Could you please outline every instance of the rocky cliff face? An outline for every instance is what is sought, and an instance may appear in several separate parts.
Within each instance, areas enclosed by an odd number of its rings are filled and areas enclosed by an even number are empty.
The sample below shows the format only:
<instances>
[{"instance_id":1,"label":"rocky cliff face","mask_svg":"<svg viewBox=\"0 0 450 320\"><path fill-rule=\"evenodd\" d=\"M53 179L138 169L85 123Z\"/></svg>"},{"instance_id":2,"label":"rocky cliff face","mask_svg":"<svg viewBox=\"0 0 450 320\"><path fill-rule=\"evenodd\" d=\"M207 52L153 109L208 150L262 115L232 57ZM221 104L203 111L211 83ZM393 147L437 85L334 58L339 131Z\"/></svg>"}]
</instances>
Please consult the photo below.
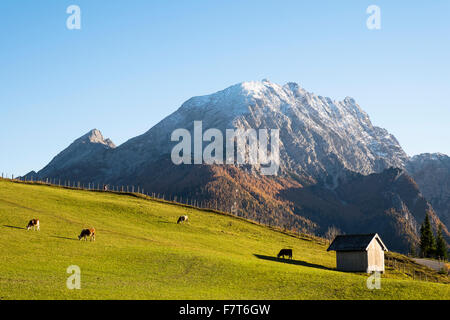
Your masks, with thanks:
<instances>
[{"instance_id":1,"label":"rocky cliff face","mask_svg":"<svg viewBox=\"0 0 450 320\"><path fill-rule=\"evenodd\" d=\"M233 212L237 215L267 224L323 235L333 226L346 233L379 233L391 250L407 253L413 247L417 248L419 239L418 233L426 212L430 215L435 230L440 222L432 207L422 195L413 179L401 169L387 169L379 173L364 175L348 172L346 176L340 178L334 190L322 183L302 185L298 180L288 176L261 176L235 166L203 165L173 165L168 161L162 160L151 164L130 179L150 192L186 202L194 200L208 207ZM448 232L444 230L447 240L450 240Z\"/></svg>"},{"instance_id":2,"label":"rocky cliff face","mask_svg":"<svg viewBox=\"0 0 450 320\"><path fill-rule=\"evenodd\" d=\"M262 222L322 234L333 224L345 232L377 232L389 239L392 247L404 252L417 243L418 226L427 211L438 222L433 210L417 189L413 180L400 170L391 168L403 168L409 159L395 138L384 129L374 126L367 115L352 98L336 101L306 91L294 82L281 86L265 80L261 82L244 82L207 96L190 98L176 111L145 133L116 148L95 129L76 141L36 175L42 178L61 178L83 182L106 183L118 185L139 185L147 191L185 199L193 199ZM260 129L279 130L280 146L280 168L277 176L261 176L257 165L187 165L175 165L171 160L171 150L178 142L171 142L171 134L177 129L186 129L194 137L194 121L202 121L203 132L211 128L217 129L226 137L226 129ZM210 142L202 142L204 147Z\"/></svg>"},{"instance_id":3,"label":"rocky cliff face","mask_svg":"<svg viewBox=\"0 0 450 320\"><path fill-rule=\"evenodd\" d=\"M78 179L82 181L89 177L97 177L103 179L105 164L109 155L116 147L110 139L104 139L100 131L96 129L94 129L77 139L68 147L52 159L50 163L37 173L31 172L26 176L36 178L56 178L74 181Z\"/></svg>"},{"instance_id":4,"label":"rocky cliff face","mask_svg":"<svg viewBox=\"0 0 450 320\"><path fill-rule=\"evenodd\" d=\"M450 157L443 154L436 153L434 154L423 154L412 157L406 164L406 169L410 175L414 178L423 194L430 202L443 223L450 229Z\"/></svg>"},{"instance_id":5,"label":"rocky cliff face","mask_svg":"<svg viewBox=\"0 0 450 320\"><path fill-rule=\"evenodd\" d=\"M225 134L225 129L279 129L281 144L280 148L281 164L281 173L312 179L316 181L327 181L333 184L335 179L344 171L348 170L364 174L379 172L390 167L402 167L408 158L396 139L384 129L373 126L368 116L356 103L352 98L347 98L342 101L336 101L307 92L293 82L282 86L266 81L261 82L245 82L208 96L195 97L187 101L174 113L162 121L143 135L130 140L117 149L113 158L119 176L131 173L145 163L157 160L164 154L169 154L174 144L170 142L170 135L175 129L184 128L193 133L193 122L201 119L204 131L210 128L217 128ZM129 158L133 161L123 161Z\"/></svg>"},{"instance_id":6,"label":"rocky cliff face","mask_svg":"<svg viewBox=\"0 0 450 320\"><path fill-rule=\"evenodd\" d=\"M314 181L324 181L334 186L336 179L344 172L349 171L367 174L378 172L390 167L403 167L408 158L395 138L384 129L372 125L368 116L352 98L336 101L309 93L293 82L282 86L266 81L241 83L211 95L192 98L183 104L179 109L142 135L132 139L117 148L110 141L104 140L97 129L76 141L59 155L45 168L37 174L48 176L54 175L62 169L86 162L86 158L98 160L104 156L106 160L101 169L102 173L91 177L76 175L81 179L103 178L105 181L121 179L138 171L149 163L153 162L170 153L175 144L170 138L173 131L179 128L187 129L193 134L193 121L202 121L203 131L212 128L218 129L225 135L225 129L278 129L280 133L281 174L294 175ZM81 152L76 149L84 144L85 148L81 148Z\"/></svg>"}]
</instances>

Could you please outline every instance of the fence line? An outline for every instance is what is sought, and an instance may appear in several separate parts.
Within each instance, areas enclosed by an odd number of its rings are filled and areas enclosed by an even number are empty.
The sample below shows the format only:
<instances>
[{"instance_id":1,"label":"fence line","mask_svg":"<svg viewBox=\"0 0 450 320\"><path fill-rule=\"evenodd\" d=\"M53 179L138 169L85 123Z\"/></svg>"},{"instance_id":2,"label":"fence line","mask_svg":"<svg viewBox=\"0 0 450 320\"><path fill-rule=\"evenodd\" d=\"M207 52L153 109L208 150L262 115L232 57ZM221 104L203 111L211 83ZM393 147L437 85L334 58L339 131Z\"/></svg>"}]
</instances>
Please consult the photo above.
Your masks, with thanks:
<instances>
[{"instance_id":1,"label":"fence line","mask_svg":"<svg viewBox=\"0 0 450 320\"><path fill-rule=\"evenodd\" d=\"M240 218L242 218L239 214L238 210L233 210L233 205L229 206L220 205L217 199L213 201L199 201L193 198L172 195L167 196L163 193L159 193L153 192L149 193L139 186L112 185L110 184L95 182L82 183L78 181L63 180L54 178L46 178L45 180L29 178L19 177L14 178L14 175L2 172L2 179L18 182L27 182L59 187L79 190L109 192L125 194L135 194L148 197L148 198L160 200L171 203L190 207L194 209L207 210L215 211ZM410 276L415 280L424 281L438 281L433 277L429 277L426 273L417 271L413 268L408 268L406 264L392 258L386 257L386 266L400 271ZM260 216L256 219L243 218L254 223L282 231L287 231L295 234L299 236L314 236L314 235L297 232L286 227L278 226L274 225L269 219L263 219L267 221L263 221Z\"/></svg>"},{"instance_id":2,"label":"fence line","mask_svg":"<svg viewBox=\"0 0 450 320\"><path fill-rule=\"evenodd\" d=\"M288 225L281 225L276 223L270 219L262 219L258 217L254 219L245 217L237 210L233 209L233 205L228 206L220 203L216 200L211 201L199 200L185 196L185 197L175 195L171 196L170 193L167 197L164 193L158 193L154 192L150 193L146 192L141 186L129 185L114 185L105 183L93 182L86 182L82 183L79 181L62 180L59 178L51 178L39 179L31 177L15 177L12 174L2 173L2 179L18 182L33 183L51 186L74 189L78 190L110 192L125 194L134 194L148 197L149 198L190 207L196 209L214 211L224 214L247 220L253 223L268 227L282 232L294 234L300 237L308 236L314 238L321 239L314 235L291 227Z\"/></svg>"},{"instance_id":3,"label":"fence line","mask_svg":"<svg viewBox=\"0 0 450 320\"><path fill-rule=\"evenodd\" d=\"M188 206L195 209L215 211L240 218L244 218L239 215L239 210L233 210L233 205L229 206L220 205L217 200L212 201L198 200L186 196L184 197L175 195L166 197L165 193L158 193L154 192L150 193L146 192L140 186L118 185L112 185L104 183L94 182L82 183L78 181L63 180L54 178L46 178L45 181L38 179L19 177L14 178L14 174L2 173L2 179L18 182L33 183L41 184L51 186L81 190L103 192L110 192L122 194L136 194L150 198L185 206ZM392 258L386 257L385 262L386 266L391 267L410 276L415 280L424 281L438 281L435 277L430 277L424 272L417 271L413 268L408 268L406 264ZM263 222L260 216L256 220L245 218L245 220L281 231L294 233L299 236L310 236L315 237L314 235L298 232L281 226L277 226L271 223L270 218Z\"/></svg>"},{"instance_id":4,"label":"fence line","mask_svg":"<svg viewBox=\"0 0 450 320\"><path fill-rule=\"evenodd\" d=\"M434 276L428 276L427 272L419 271L417 270L403 262L398 261L397 259L393 258L386 257L385 262L386 267L390 267L403 273L409 276L414 280L432 282L439 282L438 278Z\"/></svg>"}]
</instances>

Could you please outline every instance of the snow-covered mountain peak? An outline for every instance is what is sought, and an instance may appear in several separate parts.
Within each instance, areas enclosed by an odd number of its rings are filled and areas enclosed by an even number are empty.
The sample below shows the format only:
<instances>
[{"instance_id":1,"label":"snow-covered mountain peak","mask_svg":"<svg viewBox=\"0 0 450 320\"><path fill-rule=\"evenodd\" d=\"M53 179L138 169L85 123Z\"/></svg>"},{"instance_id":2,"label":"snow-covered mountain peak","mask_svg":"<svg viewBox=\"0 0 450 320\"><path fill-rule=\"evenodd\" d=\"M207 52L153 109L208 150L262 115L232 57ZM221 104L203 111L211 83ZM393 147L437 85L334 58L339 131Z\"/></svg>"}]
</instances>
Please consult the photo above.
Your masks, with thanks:
<instances>
[{"instance_id":1,"label":"snow-covered mountain peak","mask_svg":"<svg viewBox=\"0 0 450 320\"><path fill-rule=\"evenodd\" d=\"M368 116L358 105L353 98L347 97L340 102L308 92L295 83L290 82L282 86L266 80L239 83L209 95L194 97L188 100L176 111L164 119L144 134L129 140L116 149L109 139L105 140L99 130L94 129L76 141L63 153L65 160L72 162L74 155L83 154L100 159L105 156L112 175L120 176L126 172L132 172L140 166L153 162L170 153L174 145L171 141L171 135L176 129L183 128L193 132L194 121L202 121L202 129L217 128L224 134L226 129L260 129L279 130L280 144L280 173L293 174L320 180L326 180L330 185L334 185L343 172L347 170L365 174L380 172L389 167L403 167L408 158L395 138L384 129L372 125Z\"/></svg>"},{"instance_id":2,"label":"snow-covered mountain peak","mask_svg":"<svg viewBox=\"0 0 450 320\"><path fill-rule=\"evenodd\" d=\"M187 101L181 106L180 110L189 111L199 110L210 111L227 112L229 116L238 116L250 113L250 108L263 108L273 111L282 113L290 107L294 107L301 108L305 106L312 112L317 114L323 118L330 118L337 114L348 114L364 121L368 120L367 114L358 106L353 98L347 97L342 101L335 101L328 97L323 97L307 91L294 82L290 82L282 86L265 79L261 81L248 81L239 83L217 92L209 95L193 97ZM289 107L286 109L282 110L282 107Z\"/></svg>"},{"instance_id":3,"label":"snow-covered mountain peak","mask_svg":"<svg viewBox=\"0 0 450 320\"><path fill-rule=\"evenodd\" d=\"M294 82L290 82L282 86L267 80L242 82L212 94L189 99L175 112L146 133L142 138L131 141L123 146L129 150L146 149L146 144L153 145L152 150L157 145L166 152L170 152L170 145L166 143L172 131L178 128L192 129L194 121L203 121L203 128L216 128L220 130L236 128L245 129L280 129L282 167L286 171L294 171L299 174L316 177L326 174L337 177L341 168L365 174L379 172L390 167L403 167L407 157L396 139L384 129L372 125L368 115L359 106L353 98L347 97L340 102L307 91ZM152 157L158 157L155 152Z\"/></svg>"}]
</instances>

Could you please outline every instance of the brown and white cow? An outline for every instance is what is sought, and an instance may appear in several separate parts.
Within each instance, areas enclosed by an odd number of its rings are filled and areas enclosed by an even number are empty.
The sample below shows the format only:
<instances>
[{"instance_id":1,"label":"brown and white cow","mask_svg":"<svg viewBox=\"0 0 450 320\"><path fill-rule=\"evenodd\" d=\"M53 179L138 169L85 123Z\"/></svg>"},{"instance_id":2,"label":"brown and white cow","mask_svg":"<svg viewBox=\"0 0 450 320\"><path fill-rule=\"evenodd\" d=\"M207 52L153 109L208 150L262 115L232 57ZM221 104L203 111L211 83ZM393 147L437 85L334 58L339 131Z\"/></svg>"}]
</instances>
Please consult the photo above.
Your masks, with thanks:
<instances>
[{"instance_id":1,"label":"brown and white cow","mask_svg":"<svg viewBox=\"0 0 450 320\"><path fill-rule=\"evenodd\" d=\"M30 220L26 228L28 230L32 229L33 228L35 230L40 230L40 226L39 219L34 219Z\"/></svg>"},{"instance_id":2,"label":"brown and white cow","mask_svg":"<svg viewBox=\"0 0 450 320\"><path fill-rule=\"evenodd\" d=\"M89 229L83 229L78 237L79 241L80 240L84 238L85 241L87 241L87 237L90 237L90 241L95 241L95 228L91 228Z\"/></svg>"},{"instance_id":3,"label":"brown and white cow","mask_svg":"<svg viewBox=\"0 0 450 320\"><path fill-rule=\"evenodd\" d=\"M177 224L184 222L187 222L188 220L188 216L184 215L185 216L180 216L178 219Z\"/></svg>"}]
</instances>

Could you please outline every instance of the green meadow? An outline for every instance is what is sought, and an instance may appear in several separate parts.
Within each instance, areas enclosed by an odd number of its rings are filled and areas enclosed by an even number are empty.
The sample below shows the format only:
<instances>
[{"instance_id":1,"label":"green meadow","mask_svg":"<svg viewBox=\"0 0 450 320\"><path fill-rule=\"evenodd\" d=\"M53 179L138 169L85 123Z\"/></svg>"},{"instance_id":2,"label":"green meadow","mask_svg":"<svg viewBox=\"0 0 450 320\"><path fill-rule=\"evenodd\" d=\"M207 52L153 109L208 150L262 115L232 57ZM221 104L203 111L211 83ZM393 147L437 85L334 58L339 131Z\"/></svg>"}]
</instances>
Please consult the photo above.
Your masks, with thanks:
<instances>
[{"instance_id":1,"label":"green meadow","mask_svg":"<svg viewBox=\"0 0 450 320\"><path fill-rule=\"evenodd\" d=\"M366 285L367 275L339 272L335 270L335 252L326 252L327 244L320 240L295 236L226 215L124 194L75 190L0 180L0 299L450 299L450 285L382 275L380 290L369 290ZM79 266L81 271L81 289L69 290L66 286L67 268L72 265ZM79 241L77 237L81 229L95 226L97 233L95 242ZM294 258L289 263L275 258L281 248L293 248ZM25 226L31 218L40 218L41 231L26 231ZM189 215L189 223L177 225L179 215Z\"/></svg>"}]
</instances>

